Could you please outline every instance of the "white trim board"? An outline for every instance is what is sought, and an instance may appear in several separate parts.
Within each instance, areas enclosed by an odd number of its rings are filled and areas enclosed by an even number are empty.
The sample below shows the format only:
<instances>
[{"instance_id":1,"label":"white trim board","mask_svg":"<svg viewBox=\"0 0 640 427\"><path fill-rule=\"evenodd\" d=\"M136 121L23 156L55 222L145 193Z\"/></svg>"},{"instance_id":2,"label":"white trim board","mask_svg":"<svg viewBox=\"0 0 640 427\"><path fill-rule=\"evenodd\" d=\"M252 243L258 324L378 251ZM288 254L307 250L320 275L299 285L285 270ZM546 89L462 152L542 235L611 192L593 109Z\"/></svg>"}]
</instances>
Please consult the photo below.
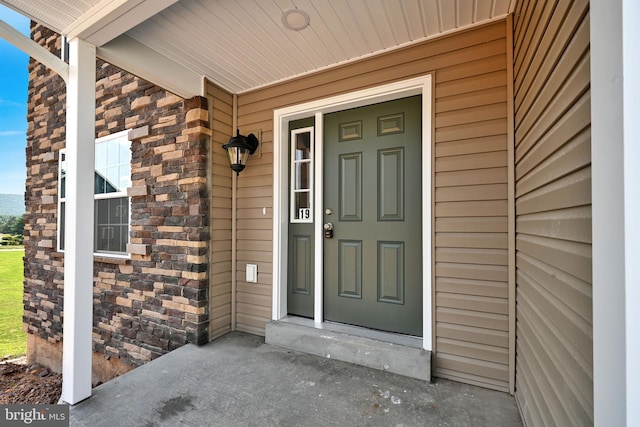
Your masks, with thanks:
<instances>
[{"instance_id":1,"label":"white trim board","mask_svg":"<svg viewBox=\"0 0 640 427\"><path fill-rule=\"evenodd\" d=\"M432 75L425 75L420 77L393 83L274 110L274 130L273 134L274 150L273 197L274 201L273 220L273 286L272 319L279 320L287 315L288 211L288 125L290 121L315 115L315 139L316 143L315 156L315 194L314 231L316 236L322 236L323 190L322 186L323 156L323 116L328 113L349 109L416 95L422 95L422 246L423 270L423 349L428 351L432 349L432 216L431 200L432 176ZM323 239L317 238L315 245L315 266L314 283L319 284L323 283L322 270L323 260L322 245ZM315 286L314 319L316 327L321 328L323 322L322 309L322 286Z\"/></svg>"},{"instance_id":2,"label":"white trim board","mask_svg":"<svg viewBox=\"0 0 640 427\"><path fill-rule=\"evenodd\" d=\"M638 309L640 298L640 271L638 264L640 253L640 228L637 223L640 210L640 198L637 185L640 179L637 163L640 158L638 139L640 104L640 85L637 78L640 67L639 53L640 29L637 24L640 18L640 7L636 0L609 1L595 0L590 2L591 136L592 245L593 303L593 424L598 425L640 426L640 367L638 363L640 355L640 315Z\"/></svg>"},{"instance_id":3,"label":"white trim board","mask_svg":"<svg viewBox=\"0 0 640 427\"><path fill-rule=\"evenodd\" d=\"M55 72L60 75L67 84L69 84L69 65L45 48L18 31L14 28L2 20L0 20L0 38L4 39L19 49Z\"/></svg>"}]
</instances>

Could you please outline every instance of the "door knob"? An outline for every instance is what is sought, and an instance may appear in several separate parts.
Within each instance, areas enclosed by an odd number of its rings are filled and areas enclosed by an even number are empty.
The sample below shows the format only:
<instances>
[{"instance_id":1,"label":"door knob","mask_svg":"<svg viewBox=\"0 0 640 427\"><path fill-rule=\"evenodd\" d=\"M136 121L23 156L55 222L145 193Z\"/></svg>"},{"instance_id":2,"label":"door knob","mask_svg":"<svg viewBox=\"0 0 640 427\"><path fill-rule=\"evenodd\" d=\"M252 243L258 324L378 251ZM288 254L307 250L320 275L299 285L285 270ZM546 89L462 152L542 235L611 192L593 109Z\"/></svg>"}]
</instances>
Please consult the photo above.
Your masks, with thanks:
<instances>
[{"instance_id":1,"label":"door knob","mask_svg":"<svg viewBox=\"0 0 640 427\"><path fill-rule=\"evenodd\" d=\"M325 238L332 238L333 236L333 224L330 222L323 224L324 230L324 234Z\"/></svg>"}]
</instances>

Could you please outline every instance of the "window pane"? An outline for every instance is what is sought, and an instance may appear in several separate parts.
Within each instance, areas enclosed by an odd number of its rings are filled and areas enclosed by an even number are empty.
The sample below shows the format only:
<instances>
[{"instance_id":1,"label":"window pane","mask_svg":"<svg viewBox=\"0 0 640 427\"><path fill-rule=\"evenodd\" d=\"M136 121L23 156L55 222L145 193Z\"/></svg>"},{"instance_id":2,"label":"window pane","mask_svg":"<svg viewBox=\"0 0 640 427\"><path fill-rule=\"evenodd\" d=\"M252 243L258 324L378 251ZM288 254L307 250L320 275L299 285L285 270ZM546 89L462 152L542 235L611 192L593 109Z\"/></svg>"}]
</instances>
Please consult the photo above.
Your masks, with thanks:
<instances>
[{"instance_id":1,"label":"window pane","mask_svg":"<svg viewBox=\"0 0 640 427\"><path fill-rule=\"evenodd\" d=\"M59 197L61 198L65 198L66 190L66 155L62 152L60 159L60 177L59 175L60 182L60 190L59 188L60 193Z\"/></svg>"},{"instance_id":2,"label":"window pane","mask_svg":"<svg viewBox=\"0 0 640 427\"><path fill-rule=\"evenodd\" d=\"M128 198L124 198L104 199L95 201L95 252L117 252L126 253L126 245L128 241L128 237L129 203Z\"/></svg>"},{"instance_id":3,"label":"window pane","mask_svg":"<svg viewBox=\"0 0 640 427\"><path fill-rule=\"evenodd\" d=\"M295 163L295 174L296 178L295 189L309 189L310 187L311 169L311 165L307 161L303 163Z\"/></svg>"},{"instance_id":4,"label":"window pane","mask_svg":"<svg viewBox=\"0 0 640 427\"><path fill-rule=\"evenodd\" d=\"M117 138L116 140L109 140L103 143L107 145L107 167L113 166L119 164L119 146Z\"/></svg>"},{"instance_id":5,"label":"window pane","mask_svg":"<svg viewBox=\"0 0 640 427\"><path fill-rule=\"evenodd\" d=\"M119 166L113 166L106 169L105 179L106 177L105 184L105 193L119 192L119 191L123 190L119 188Z\"/></svg>"},{"instance_id":6,"label":"window pane","mask_svg":"<svg viewBox=\"0 0 640 427\"><path fill-rule=\"evenodd\" d=\"M129 141L124 138L120 138L118 141L119 147L119 158L118 163L123 164L129 164L131 159L131 150Z\"/></svg>"},{"instance_id":7,"label":"window pane","mask_svg":"<svg viewBox=\"0 0 640 427\"><path fill-rule=\"evenodd\" d=\"M295 198L296 210L300 209L301 208L308 208L310 207L309 192L300 192L296 193Z\"/></svg>"},{"instance_id":8,"label":"window pane","mask_svg":"<svg viewBox=\"0 0 640 427\"><path fill-rule=\"evenodd\" d=\"M95 184L94 188L95 194L104 194L116 192L124 192L130 185L130 164L131 160L130 143L125 137L118 137L120 138L103 141L96 144L95 180Z\"/></svg>"},{"instance_id":9,"label":"window pane","mask_svg":"<svg viewBox=\"0 0 640 427\"><path fill-rule=\"evenodd\" d=\"M95 171L94 178L94 194L102 194L106 192L105 190L105 186L106 180L104 176L104 172Z\"/></svg>"},{"instance_id":10,"label":"window pane","mask_svg":"<svg viewBox=\"0 0 640 427\"><path fill-rule=\"evenodd\" d=\"M96 169L103 169L107 167L107 145L104 143L99 143L101 144L96 144Z\"/></svg>"},{"instance_id":11,"label":"window pane","mask_svg":"<svg viewBox=\"0 0 640 427\"><path fill-rule=\"evenodd\" d=\"M96 169L102 170L106 168L108 163L107 158L107 143L99 143L95 145L95 165Z\"/></svg>"},{"instance_id":12,"label":"window pane","mask_svg":"<svg viewBox=\"0 0 640 427\"><path fill-rule=\"evenodd\" d=\"M128 224L127 226L121 226L120 229L120 233L118 245L118 252L125 252L127 251L126 246L128 242L129 232Z\"/></svg>"},{"instance_id":13,"label":"window pane","mask_svg":"<svg viewBox=\"0 0 640 427\"><path fill-rule=\"evenodd\" d=\"M312 221L312 214L310 207L310 193L311 192L307 191L295 193L295 203L294 218L297 220Z\"/></svg>"},{"instance_id":14,"label":"window pane","mask_svg":"<svg viewBox=\"0 0 640 427\"><path fill-rule=\"evenodd\" d=\"M119 168L119 182L118 180L119 191L125 192L131 185L131 179L130 168L129 163L125 165L120 165Z\"/></svg>"},{"instance_id":15,"label":"window pane","mask_svg":"<svg viewBox=\"0 0 640 427\"><path fill-rule=\"evenodd\" d=\"M60 250L64 250L65 238L65 203L61 201L60 206L60 213L59 211L60 219L59 244L59 248Z\"/></svg>"},{"instance_id":16,"label":"window pane","mask_svg":"<svg viewBox=\"0 0 640 427\"><path fill-rule=\"evenodd\" d=\"M307 133L296 134L295 154L295 160L310 159L310 133L306 132Z\"/></svg>"},{"instance_id":17,"label":"window pane","mask_svg":"<svg viewBox=\"0 0 640 427\"><path fill-rule=\"evenodd\" d=\"M108 203L109 199L104 199L102 200L98 200L94 205L95 213L94 211L94 216L96 219L97 223L104 224L108 224L109 220L109 214L107 201Z\"/></svg>"}]
</instances>

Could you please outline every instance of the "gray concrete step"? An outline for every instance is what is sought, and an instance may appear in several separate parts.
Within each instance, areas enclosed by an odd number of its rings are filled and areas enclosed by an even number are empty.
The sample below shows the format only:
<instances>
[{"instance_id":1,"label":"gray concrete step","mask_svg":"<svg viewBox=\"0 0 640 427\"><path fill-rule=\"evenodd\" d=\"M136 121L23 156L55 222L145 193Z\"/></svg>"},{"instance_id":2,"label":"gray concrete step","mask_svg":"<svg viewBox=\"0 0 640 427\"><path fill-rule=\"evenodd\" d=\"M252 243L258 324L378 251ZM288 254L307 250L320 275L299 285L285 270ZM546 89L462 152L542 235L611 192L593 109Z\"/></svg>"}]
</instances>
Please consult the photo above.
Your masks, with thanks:
<instances>
[{"instance_id":1,"label":"gray concrete step","mask_svg":"<svg viewBox=\"0 0 640 427\"><path fill-rule=\"evenodd\" d=\"M342 325L323 323L322 329L316 328L311 320L290 317L281 321L273 321L266 325L265 341L267 344L311 354L397 374L412 378L428 381L431 379L431 353L421 348L422 340L414 337L410 337Z\"/></svg>"}]
</instances>

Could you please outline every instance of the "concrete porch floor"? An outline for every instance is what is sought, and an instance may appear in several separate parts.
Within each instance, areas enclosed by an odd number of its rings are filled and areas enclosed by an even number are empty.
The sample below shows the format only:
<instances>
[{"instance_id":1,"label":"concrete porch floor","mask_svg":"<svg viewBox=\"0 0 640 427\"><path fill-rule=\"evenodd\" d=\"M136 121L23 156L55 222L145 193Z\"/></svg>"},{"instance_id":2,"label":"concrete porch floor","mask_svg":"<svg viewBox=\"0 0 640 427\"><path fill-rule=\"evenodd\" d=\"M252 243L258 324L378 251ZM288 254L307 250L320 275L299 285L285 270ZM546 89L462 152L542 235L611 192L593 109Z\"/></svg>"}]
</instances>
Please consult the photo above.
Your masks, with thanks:
<instances>
[{"instance_id":1,"label":"concrete porch floor","mask_svg":"<svg viewBox=\"0 0 640 427\"><path fill-rule=\"evenodd\" d=\"M522 426L514 399L508 394L440 379L430 383L322 357L300 353L265 344L262 337L234 332L204 346L187 345L94 389L92 397L70 408L70 426L79 426L286 426Z\"/></svg>"}]
</instances>

